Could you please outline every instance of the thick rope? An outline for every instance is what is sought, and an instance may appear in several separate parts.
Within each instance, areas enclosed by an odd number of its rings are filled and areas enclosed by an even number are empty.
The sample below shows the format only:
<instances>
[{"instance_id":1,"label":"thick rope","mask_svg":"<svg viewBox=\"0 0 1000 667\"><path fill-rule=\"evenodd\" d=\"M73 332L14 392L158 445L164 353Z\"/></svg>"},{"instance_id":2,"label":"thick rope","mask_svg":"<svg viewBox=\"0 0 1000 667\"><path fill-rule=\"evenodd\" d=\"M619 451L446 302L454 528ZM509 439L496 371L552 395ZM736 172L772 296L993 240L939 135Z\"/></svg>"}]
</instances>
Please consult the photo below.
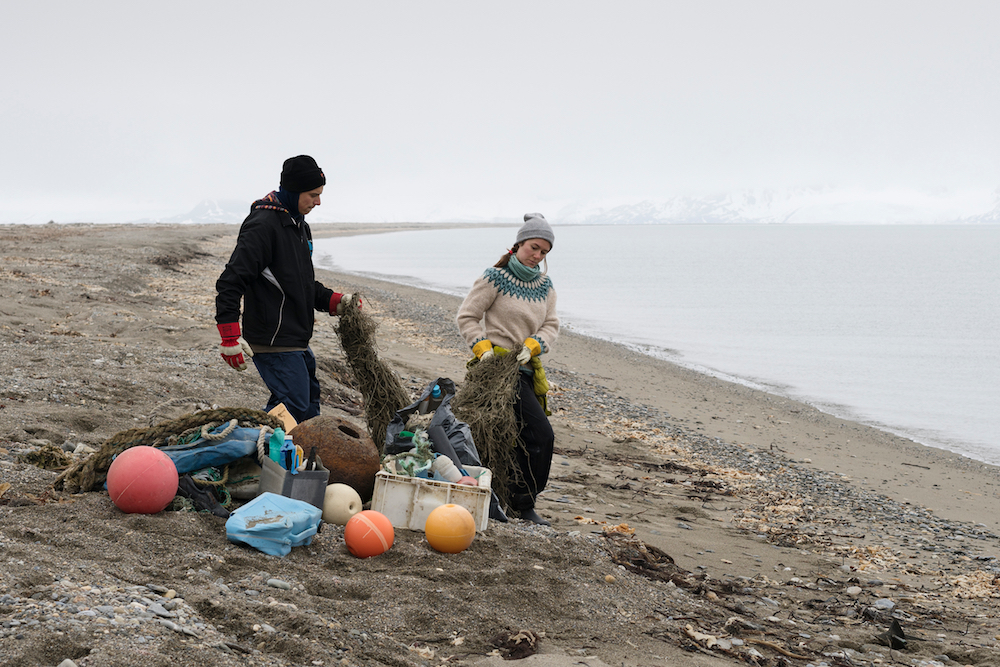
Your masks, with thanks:
<instances>
[{"instance_id":1,"label":"thick rope","mask_svg":"<svg viewBox=\"0 0 1000 667\"><path fill-rule=\"evenodd\" d=\"M220 441L226 439L238 426L238 419L232 419L224 430L216 434L211 432L216 426L209 424L202 425L200 432L201 438L212 441Z\"/></svg>"},{"instance_id":2,"label":"thick rope","mask_svg":"<svg viewBox=\"0 0 1000 667\"><path fill-rule=\"evenodd\" d=\"M201 486L211 486L216 487L224 485L227 483L229 476L229 472L230 464L225 464L223 467L223 471L219 480L211 480L192 476L192 480L197 484Z\"/></svg>"},{"instance_id":3,"label":"thick rope","mask_svg":"<svg viewBox=\"0 0 1000 667\"><path fill-rule=\"evenodd\" d=\"M262 425L259 434L257 442L257 453L259 462L263 462L263 459L268 457L269 453L268 443L271 435L275 429L267 426Z\"/></svg>"},{"instance_id":4,"label":"thick rope","mask_svg":"<svg viewBox=\"0 0 1000 667\"><path fill-rule=\"evenodd\" d=\"M167 445L171 437L213 422L223 423L234 419L251 427L266 425L276 429L284 426L281 420L263 411L246 408L218 408L185 415L173 420L164 421L152 427L131 429L117 433L102 444L100 450L86 459L75 464L59 475L53 483L53 489L75 493L94 490L102 485L106 479L108 468L116 455L128 448L142 445L160 447Z\"/></svg>"}]
</instances>

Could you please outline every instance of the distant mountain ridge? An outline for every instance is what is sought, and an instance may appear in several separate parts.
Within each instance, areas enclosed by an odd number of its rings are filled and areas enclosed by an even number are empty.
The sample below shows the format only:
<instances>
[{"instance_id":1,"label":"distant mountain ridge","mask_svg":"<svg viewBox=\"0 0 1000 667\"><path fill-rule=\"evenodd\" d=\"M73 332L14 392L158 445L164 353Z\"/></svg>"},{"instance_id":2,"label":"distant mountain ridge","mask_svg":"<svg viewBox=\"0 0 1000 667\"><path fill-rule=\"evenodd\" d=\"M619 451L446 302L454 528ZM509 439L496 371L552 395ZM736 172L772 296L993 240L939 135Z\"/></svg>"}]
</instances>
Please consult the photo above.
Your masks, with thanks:
<instances>
[{"instance_id":1,"label":"distant mountain ridge","mask_svg":"<svg viewBox=\"0 0 1000 667\"><path fill-rule=\"evenodd\" d=\"M993 193L992 202L980 194L975 199L958 194L938 195L904 191L896 192L868 193L834 189L760 190L700 197L680 196L655 201L649 200L604 208L572 206L563 208L551 218L560 222L583 224L695 224L870 223L883 224L906 223L1000 223L1000 187Z\"/></svg>"},{"instance_id":2,"label":"distant mountain ridge","mask_svg":"<svg viewBox=\"0 0 1000 667\"><path fill-rule=\"evenodd\" d=\"M978 224L996 224L1000 223L1000 201L998 201L997 205L990 211L977 216L972 216L961 220L960 222Z\"/></svg>"},{"instance_id":3,"label":"distant mountain ridge","mask_svg":"<svg viewBox=\"0 0 1000 667\"><path fill-rule=\"evenodd\" d=\"M929 193L906 190L875 193L833 188L802 188L782 190L761 189L706 196L681 196L612 205L572 204L546 214L555 224L783 224L787 223L908 224L948 223L971 224L1000 223L1000 187L992 193ZM241 223L250 211L250 203L234 200L204 200L187 213L159 219L135 221L181 224ZM481 215L443 214L439 208L434 213L398 219L383 218L375 222L477 222L518 223L517 217L486 218ZM314 219L325 222L323 213L336 215L336 211L322 211Z\"/></svg>"},{"instance_id":4,"label":"distant mountain ridge","mask_svg":"<svg viewBox=\"0 0 1000 667\"><path fill-rule=\"evenodd\" d=\"M207 199L202 201L187 213L156 219L145 219L132 221L138 223L200 224L241 223L250 212L251 203L234 200L215 200Z\"/></svg>"}]
</instances>

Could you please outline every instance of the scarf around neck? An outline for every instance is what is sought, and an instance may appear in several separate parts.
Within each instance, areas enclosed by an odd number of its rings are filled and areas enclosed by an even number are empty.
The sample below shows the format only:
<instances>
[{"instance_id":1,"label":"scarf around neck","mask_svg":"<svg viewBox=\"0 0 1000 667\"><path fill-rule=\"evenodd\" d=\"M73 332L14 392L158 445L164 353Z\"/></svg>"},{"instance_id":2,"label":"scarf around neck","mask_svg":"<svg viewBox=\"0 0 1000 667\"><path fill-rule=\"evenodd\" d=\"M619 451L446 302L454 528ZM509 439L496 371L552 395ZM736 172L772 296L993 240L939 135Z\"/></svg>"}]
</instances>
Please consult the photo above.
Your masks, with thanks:
<instances>
[{"instance_id":1,"label":"scarf around neck","mask_svg":"<svg viewBox=\"0 0 1000 667\"><path fill-rule=\"evenodd\" d=\"M297 211L289 208L288 196L297 197L296 193L291 193L279 190L280 191L273 191L261 199L253 203L251 210L255 210L259 208L271 210L287 212L295 222L301 224L304 220L304 216Z\"/></svg>"},{"instance_id":2,"label":"scarf around neck","mask_svg":"<svg viewBox=\"0 0 1000 667\"><path fill-rule=\"evenodd\" d=\"M540 270L537 266L532 268L525 266L517 259L516 255L512 254L509 258L507 266L515 277L526 282L530 282L536 279L540 274Z\"/></svg>"}]
</instances>

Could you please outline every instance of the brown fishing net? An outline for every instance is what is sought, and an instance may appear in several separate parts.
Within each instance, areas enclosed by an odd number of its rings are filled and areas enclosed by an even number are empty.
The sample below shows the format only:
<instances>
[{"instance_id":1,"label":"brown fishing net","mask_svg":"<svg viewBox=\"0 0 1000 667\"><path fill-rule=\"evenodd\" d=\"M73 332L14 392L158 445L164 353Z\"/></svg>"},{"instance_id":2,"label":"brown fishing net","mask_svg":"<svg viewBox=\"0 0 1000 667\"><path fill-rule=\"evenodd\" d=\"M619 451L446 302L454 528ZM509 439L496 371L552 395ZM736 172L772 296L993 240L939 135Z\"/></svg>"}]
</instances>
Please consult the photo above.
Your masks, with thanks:
<instances>
[{"instance_id":1,"label":"brown fishing net","mask_svg":"<svg viewBox=\"0 0 1000 667\"><path fill-rule=\"evenodd\" d=\"M345 308L336 329L349 365L354 374L364 401L364 414L370 435L381 455L384 449L386 429L396 412L410 403L411 398L393 370L378 357L375 334L377 327L376 321L357 305L360 295L355 294Z\"/></svg>"},{"instance_id":2,"label":"brown fishing net","mask_svg":"<svg viewBox=\"0 0 1000 667\"><path fill-rule=\"evenodd\" d=\"M514 353L503 356L496 355L485 362L472 361L464 380L451 404L456 417L469 425L477 449L484 466L490 469L492 476L492 486L503 506L509 504L509 487L519 473L515 461L514 453L519 432L519 428L513 407L519 378L519 364Z\"/></svg>"},{"instance_id":3,"label":"brown fishing net","mask_svg":"<svg viewBox=\"0 0 1000 667\"><path fill-rule=\"evenodd\" d=\"M102 444L98 452L73 465L58 476L53 483L53 488L73 493L91 491L103 484L112 461L116 455L128 448L141 445L158 447L171 444L171 438L207 424L223 423L235 419L241 425L254 427L267 426L274 428L284 428L281 420L263 411L245 408L219 408L211 410L204 410L162 422L152 427L131 429L117 433Z\"/></svg>"}]
</instances>

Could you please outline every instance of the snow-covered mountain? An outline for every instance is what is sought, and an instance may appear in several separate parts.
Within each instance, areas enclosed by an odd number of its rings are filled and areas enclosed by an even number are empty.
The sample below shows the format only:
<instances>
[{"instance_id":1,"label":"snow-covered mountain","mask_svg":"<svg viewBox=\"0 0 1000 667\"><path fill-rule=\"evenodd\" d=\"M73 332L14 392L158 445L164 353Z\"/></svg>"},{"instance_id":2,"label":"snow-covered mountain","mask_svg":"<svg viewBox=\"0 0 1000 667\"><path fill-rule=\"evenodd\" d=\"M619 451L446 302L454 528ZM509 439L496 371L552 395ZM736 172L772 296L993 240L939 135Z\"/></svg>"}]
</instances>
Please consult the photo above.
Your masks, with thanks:
<instances>
[{"instance_id":1,"label":"snow-covered mountain","mask_svg":"<svg viewBox=\"0 0 1000 667\"><path fill-rule=\"evenodd\" d=\"M891 224L895 223L1000 222L1000 188L993 193L943 192L935 193L907 190L873 192L845 189L823 188L801 188L784 190L763 189L700 197L684 196L608 206L567 206L551 217L555 221L581 224L760 223L767 224L790 223L868 223Z\"/></svg>"},{"instance_id":2,"label":"snow-covered mountain","mask_svg":"<svg viewBox=\"0 0 1000 667\"><path fill-rule=\"evenodd\" d=\"M250 203L234 200L210 200L206 199L199 203L189 212L169 217L139 220L134 222L143 223L199 224L226 223L241 223L250 212Z\"/></svg>"},{"instance_id":3,"label":"snow-covered mountain","mask_svg":"<svg viewBox=\"0 0 1000 667\"><path fill-rule=\"evenodd\" d=\"M995 197L995 205L991 210L981 214L967 217L962 219L961 222L975 224L1000 224L1000 188L998 188Z\"/></svg>"}]
</instances>

